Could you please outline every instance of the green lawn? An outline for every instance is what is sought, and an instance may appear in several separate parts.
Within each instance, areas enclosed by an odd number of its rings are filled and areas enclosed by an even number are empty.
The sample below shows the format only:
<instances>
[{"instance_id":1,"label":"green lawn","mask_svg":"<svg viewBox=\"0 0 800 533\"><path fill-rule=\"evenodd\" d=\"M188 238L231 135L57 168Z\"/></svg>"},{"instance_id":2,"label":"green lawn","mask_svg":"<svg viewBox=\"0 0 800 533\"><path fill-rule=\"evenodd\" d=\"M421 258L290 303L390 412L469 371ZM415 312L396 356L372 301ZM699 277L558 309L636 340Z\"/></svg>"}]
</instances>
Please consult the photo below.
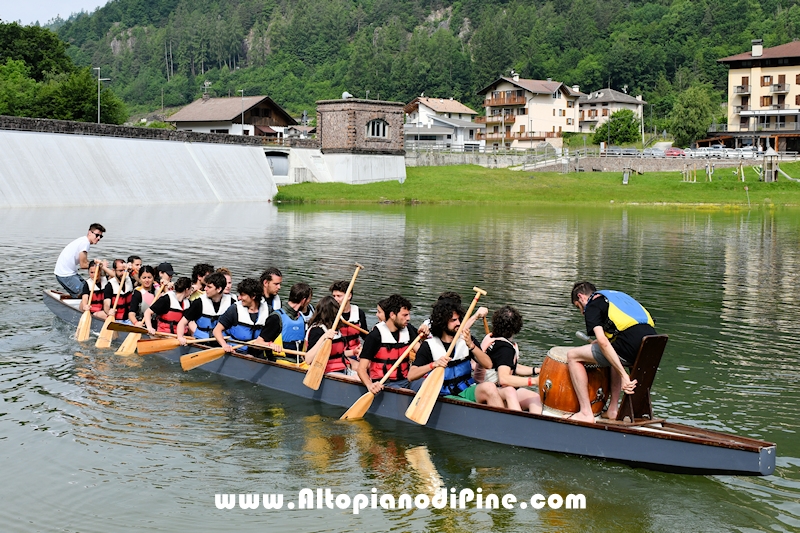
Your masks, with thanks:
<instances>
[{"instance_id":1,"label":"green lawn","mask_svg":"<svg viewBox=\"0 0 800 533\"><path fill-rule=\"evenodd\" d=\"M396 181L357 185L334 183L309 183L281 186L275 201L294 203L372 204L381 203L420 203L431 204L454 203L523 205L532 204L577 204L581 205L628 204L706 204L722 206L748 206L745 185L748 189L752 206L800 206L800 184L781 178L777 183L761 183L751 168L746 168L746 182L737 181L732 168L718 168L711 182L706 182L704 173L699 169L697 183L683 182L679 172L646 173L632 176L628 185L622 185L622 172L588 172L564 174L549 172L527 171L523 172L504 169L489 169L473 165L467 166L426 167L407 168L407 181L401 185ZM800 163L783 164L782 169L791 176L800 178Z\"/></svg>"}]
</instances>

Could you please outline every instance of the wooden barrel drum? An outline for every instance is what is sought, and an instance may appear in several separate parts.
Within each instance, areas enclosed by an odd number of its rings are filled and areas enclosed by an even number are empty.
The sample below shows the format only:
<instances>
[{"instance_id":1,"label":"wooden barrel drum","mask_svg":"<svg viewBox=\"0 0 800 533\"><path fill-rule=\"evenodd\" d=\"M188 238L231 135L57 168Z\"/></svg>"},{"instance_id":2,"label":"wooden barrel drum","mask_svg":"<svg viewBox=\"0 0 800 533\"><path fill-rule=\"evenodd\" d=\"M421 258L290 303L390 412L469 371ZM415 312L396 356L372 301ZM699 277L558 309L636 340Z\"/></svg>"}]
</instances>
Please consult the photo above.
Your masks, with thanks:
<instances>
[{"instance_id":1,"label":"wooden barrel drum","mask_svg":"<svg viewBox=\"0 0 800 533\"><path fill-rule=\"evenodd\" d=\"M570 347L553 347L549 351L541 368L539 379L539 390L545 414L559 414L574 413L579 411L579 404L570 377L567 362L567 353ZM603 408L609 396L610 388L610 368L601 368L596 365L587 365L586 366L588 381L589 397L592 403L592 410L595 415L599 414Z\"/></svg>"}]
</instances>

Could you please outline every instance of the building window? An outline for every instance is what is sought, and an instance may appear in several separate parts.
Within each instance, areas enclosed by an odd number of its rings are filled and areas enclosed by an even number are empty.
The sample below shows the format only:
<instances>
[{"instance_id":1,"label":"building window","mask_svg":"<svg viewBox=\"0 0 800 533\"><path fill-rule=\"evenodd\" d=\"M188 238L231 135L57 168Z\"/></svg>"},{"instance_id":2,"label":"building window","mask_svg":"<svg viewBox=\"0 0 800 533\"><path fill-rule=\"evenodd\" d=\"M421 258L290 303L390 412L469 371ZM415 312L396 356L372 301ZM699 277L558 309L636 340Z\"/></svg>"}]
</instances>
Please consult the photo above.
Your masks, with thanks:
<instances>
[{"instance_id":1,"label":"building window","mask_svg":"<svg viewBox=\"0 0 800 533\"><path fill-rule=\"evenodd\" d=\"M608 116L608 112L609 110L607 108L602 110L602 116Z\"/></svg>"},{"instance_id":2,"label":"building window","mask_svg":"<svg viewBox=\"0 0 800 533\"><path fill-rule=\"evenodd\" d=\"M569 108L573 108L574 106L574 101L571 101L571 100L567 102L567 107Z\"/></svg>"},{"instance_id":3,"label":"building window","mask_svg":"<svg viewBox=\"0 0 800 533\"><path fill-rule=\"evenodd\" d=\"M366 133L366 137L381 138L388 138L388 123L381 119L374 119L367 124Z\"/></svg>"},{"instance_id":4,"label":"building window","mask_svg":"<svg viewBox=\"0 0 800 533\"><path fill-rule=\"evenodd\" d=\"M571 118L567 118L567 125L572 125L573 123L573 119Z\"/></svg>"},{"instance_id":5,"label":"building window","mask_svg":"<svg viewBox=\"0 0 800 533\"><path fill-rule=\"evenodd\" d=\"M796 95L795 98L795 105L800 105L800 95Z\"/></svg>"},{"instance_id":6,"label":"building window","mask_svg":"<svg viewBox=\"0 0 800 533\"><path fill-rule=\"evenodd\" d=\"M211 129L210 132L213 133L217 133L228 134L230 130L226 129Z\"/></svg>"},{"instance_id":7,"label":"building window","mask_svg":"<svg viewBox=\"0 0 800 533\"><path fill-rule=\"evenodd\" d=\"M770 96L762 96L761 99L761 107L768 107L772 105L772 97Z\"/></svg>"},{"instance_id":8,"label":"building window","mask_svg":"<svg viewBox=\"0 0 800 533\"><path fill-rule=\"evenodd\" d=\"M562 95L561 91L558 90L552 94L552 98L555 99L561 99Z\"/></svg>"},{"instance_id":9,"label":"building window","mask_svg":"<svg viewBox=\"0 0 800 533\"><path fill-rule=\"evenodd\" d=\"M474 140L474 131L475 130L471 129L469 131L469 140Z\"/></svg>"},{"instance_id":10,"label":"building window","mask_svg":"<svg viewBox=\"0 0 800 533\"><path fill-rule=\"evenodd\" d=\"M772 81L772 77L767 75L768 76L762 76L761 85L762 87L771 85Z\"/></svg>"}]
</instances>

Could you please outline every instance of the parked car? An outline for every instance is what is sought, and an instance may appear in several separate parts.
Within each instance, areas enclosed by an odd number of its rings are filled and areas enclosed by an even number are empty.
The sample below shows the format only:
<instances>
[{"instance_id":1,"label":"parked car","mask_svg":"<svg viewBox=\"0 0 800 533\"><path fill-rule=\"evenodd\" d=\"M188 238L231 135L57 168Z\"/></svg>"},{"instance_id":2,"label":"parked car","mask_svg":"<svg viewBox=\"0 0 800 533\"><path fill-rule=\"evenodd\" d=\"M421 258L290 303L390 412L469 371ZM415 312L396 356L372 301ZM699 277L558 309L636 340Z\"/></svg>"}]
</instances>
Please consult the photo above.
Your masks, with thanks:
<instances>
[{"instance_id":1,"label":"parked car","mask_svg":"<svg viewBox=\"0 0 800 533\"><path fill-rule=\"evenodd\" d=\"M642 155L640 151L634 148L624 148L623 147L621 156L628 156L628 157L632 156L637 157Z\"/></svg>"},{"instance_id":2,"label":"parked car","mask_svg":"<svg viewBox=\"0 0 800 533\"><path fill-rule=\"evenodd\" d=\"M664 155L667 157L684 157L686 156L685 151L681 149L676 147L671 147L664 151Z\"/></svg>"},{"instance_id":3,"label":"parked car","mask_svg":"<svg viewBox=\"0 0 800 533\"><path fill-rule=\"evenodd\" d=\"M661 158L665 157L665 153L663 150L656 148L647 148L641 153L645 157L656 157Z\"/></svg>"},{"instance_id":4,"label":"parked car","mask_svg":"<svg viewBox=\"0 0 800 533\"><path fill-rule=\"evenodd\" d=\"M622 154L622 150L620 147L614 146L607 146L604 151L601 152L601 155L608 156L621 156Z\"/></svg>"}]
</instances>

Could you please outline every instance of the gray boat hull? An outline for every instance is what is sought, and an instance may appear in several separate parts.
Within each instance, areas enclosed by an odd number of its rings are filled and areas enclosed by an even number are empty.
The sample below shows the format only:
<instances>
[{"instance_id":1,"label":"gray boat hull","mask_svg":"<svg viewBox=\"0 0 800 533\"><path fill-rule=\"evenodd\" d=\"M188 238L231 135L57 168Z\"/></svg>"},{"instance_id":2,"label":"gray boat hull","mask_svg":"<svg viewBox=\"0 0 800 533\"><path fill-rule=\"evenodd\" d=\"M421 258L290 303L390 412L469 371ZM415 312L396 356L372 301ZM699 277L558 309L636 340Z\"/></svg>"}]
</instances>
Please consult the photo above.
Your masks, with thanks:
<instances>
[{"instance_id":1,"label":"gray boat hull","mask_svg":"<svg viewBox=\"0 0 800 533\"><path fill-rule=\"evenodd\" d=\"M646 427L605 424L591 424L523 412L517 412L448 399L440 399L435 405L426 428L496 443L540 450L613 460L640 467L669 472L697 474L768 475L773 473L776 462L776 444L667 422ZM315 391L303 385L305 371L295 367L256 359L246 355L228 355L197 368L235 379L247 381L275 390L347 409L367 390L362 384L342 377L326 375L319 389ZM373 402L367 413L412 424L404 415L414 395L412 391L385 389ZM77 323L80 312L45 291L44 302L56 315L70 323ZM178 363L181 356L193 352L199 348L184 347L158 354Z\"/></svg>"}]
</instances>

